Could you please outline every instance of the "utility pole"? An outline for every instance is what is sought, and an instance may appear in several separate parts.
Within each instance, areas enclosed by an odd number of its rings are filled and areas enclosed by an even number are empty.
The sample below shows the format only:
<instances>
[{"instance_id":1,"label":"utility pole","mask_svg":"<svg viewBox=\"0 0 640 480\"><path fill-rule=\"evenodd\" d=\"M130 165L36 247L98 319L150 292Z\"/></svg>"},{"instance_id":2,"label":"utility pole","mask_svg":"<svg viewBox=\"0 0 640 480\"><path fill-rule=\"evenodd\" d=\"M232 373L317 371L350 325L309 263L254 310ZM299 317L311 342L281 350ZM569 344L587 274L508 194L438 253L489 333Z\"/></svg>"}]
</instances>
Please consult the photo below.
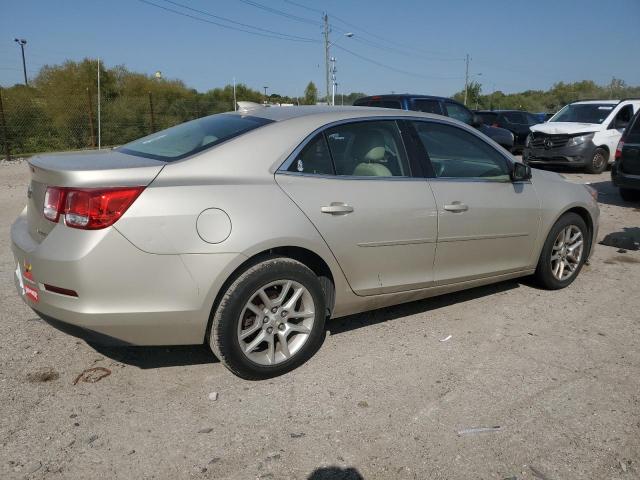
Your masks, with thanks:
<instances>
[{"instance_id":1,"label":"utility pole","mask_svg":"<svg viewBox=\"0 0 640 480\"><path fill-rule=\"evenodd\" d=\"M101 148L101 93L100 88L101 90L100 77L100 65L101 61L98 58L97 65L98 69L97 70L97 119L98 133L98 150L102 149Z\"/></svg>"},{"instance_id":2,"label":"utility pole","mask_svg":"<svg viewBox=\"0 0 640 480\"><path fill-rule=\"evenodd\" d=\"M4 112L2 100L2 89L0 86L0 126L2 130L3 141L5 153L5 157L7 161L11 160L10 154L8 134Z\"/></svg>"},{"instance_id":3,"label":"utility pole","mask_svg":"<svg viewBox=\"0 0 640 480\"><path fill-rule=\"evenodd\" d=\"M465 77L464 101L464 105L466 106L467 102L468 80L469 80L469 66L470 58L469 54L466 54L466 58L465 60L466 64Z\"/></svg>"},{"instance_id":4,"label":"utility pole","mask_svg":"<svg viewBox=\"0 0 640 480\"><path fill-rule=\"evenodd\" d=\"M150 91L148 92L150 111L150 119L151 133L155 133L155 119L153 103L152 97L152 93Z\"/></svg>"},{"instance_id":5,"label":"utility pole","mask_svg":"<svg viewBox=\"0 0 640 480\"><path fill-rule=\"evenodd\" d=\"M95 133L94 128L92 108L91 95L90 89L87 86L87 98L88 102L87 105L89 124L91 143L91 147L94 148L96 147Z\"/></svg>"},{"instance_id":6,"label":"utility pole","mask_svg":"<svg viewBox=\"0 0 640 480\"><path fill-rule=\"evenodd\" d=\"M329 36L330 30L327 12L323 14L323 30L325 53L325 69L326 91L326 100L327 104L329 103L330 87L330 82L329 55L330 45Z\"/></svg>"},{"instance_id":7,"label":"utility pole","mask_svg":"<svg viewBox=\"0 0 640 480\"><path fill-rule=\"evenodd\" d=\"M264 102L266 106L267 103L267 89L270 87L266 86L263 86L264 90Z\"/></svg>"},{"instance_id":8,"label":"utility pole","mask_svg":"<svg viewBox=\"0 0 640 480\"><path fill-rule=\"evenodd\" d=\"M28 81L27 77L26 64L25 58L24 47L27 43L26 39L21 39L15 38L14 41L20 46L22 55L23 70L24 76L24 82L25 86L28 86Z\"/></svg>"},{"instance_id":9,"label":"utility pole","mask_svg":"<svg viewBox=\"0 0 640 480\"><path fill-rule=\"evenodd\" d=\"M234 76L233 79L233 90L234 106L234 111L237 111L237 107L236 90L236 80Z\"/></svg>"},{"instance_id":10,"label":"utility pole","mask_svg":"<svg viewBox=\"0 0 640 480\"><path fill-rule=\"evenodd\" d=\"M335 107L335 96L337 87L336 76L337 69L336 68L336 58L331 56L330 60L332 65L331 68L332 93L332 95L331 105Z\"/></svg>"}]
</instances>

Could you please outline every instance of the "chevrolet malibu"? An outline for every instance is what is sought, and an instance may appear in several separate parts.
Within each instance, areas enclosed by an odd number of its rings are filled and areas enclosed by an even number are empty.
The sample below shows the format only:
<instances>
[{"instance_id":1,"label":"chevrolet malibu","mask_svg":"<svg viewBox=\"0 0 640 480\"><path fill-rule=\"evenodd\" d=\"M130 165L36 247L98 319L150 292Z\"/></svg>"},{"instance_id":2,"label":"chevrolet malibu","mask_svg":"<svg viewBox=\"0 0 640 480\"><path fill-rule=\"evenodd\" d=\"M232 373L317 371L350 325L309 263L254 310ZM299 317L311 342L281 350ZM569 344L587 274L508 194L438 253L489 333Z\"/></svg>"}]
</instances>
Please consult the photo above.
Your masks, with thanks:
<instances>
[{"instance_id":1,"label":"chevrolet malibu","mask_svg":"<svg viewBox=\"0 0 640 480\"><path fill-rule=\"evenodd\" d=\"M449 118L416 112L358 107L262 107L245 105L242 111L215 115L188 122L108 151L38 156L28 161L31 174L27 205L11 228L16 287L28 305L45 320L63 330L98 341L132 345L209 344L214 354L234 373L246 379L261 379L285 373L309 359L322 343L325 320L532 274L544 289L562 289L574 281L588 257L597 234L599 212L595 192L588 186L568 182L555 173L530 169L473 128Z\"/></svg>"}]
</instances>

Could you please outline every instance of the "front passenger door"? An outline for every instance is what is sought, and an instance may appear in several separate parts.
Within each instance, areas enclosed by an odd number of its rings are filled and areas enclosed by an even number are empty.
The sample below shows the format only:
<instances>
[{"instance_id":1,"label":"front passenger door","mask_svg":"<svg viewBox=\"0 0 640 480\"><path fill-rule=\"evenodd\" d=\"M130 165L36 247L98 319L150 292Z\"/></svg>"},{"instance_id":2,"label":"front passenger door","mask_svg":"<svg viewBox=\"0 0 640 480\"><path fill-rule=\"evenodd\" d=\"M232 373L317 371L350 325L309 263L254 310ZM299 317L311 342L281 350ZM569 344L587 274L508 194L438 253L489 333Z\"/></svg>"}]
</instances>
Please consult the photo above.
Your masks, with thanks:
<instances>
[{"instance_id":1,"label":"front passenger door","mask_svg":"<svg viewBox=\"0 0 640 480\"><path fill-rule=\"evenodd\" d=\"M527 269L535 263L533 252L536 239L539 233L540 205L533 185L529 181L513 183L510 179L510 165L506 158L478 135L458 126L432 121L414 121L417 135L425 149L426 160L433 166L435 177L429 180L437 204L439 223L435 268L436 284L454 283Z\"/></svg>"}]
</instances>

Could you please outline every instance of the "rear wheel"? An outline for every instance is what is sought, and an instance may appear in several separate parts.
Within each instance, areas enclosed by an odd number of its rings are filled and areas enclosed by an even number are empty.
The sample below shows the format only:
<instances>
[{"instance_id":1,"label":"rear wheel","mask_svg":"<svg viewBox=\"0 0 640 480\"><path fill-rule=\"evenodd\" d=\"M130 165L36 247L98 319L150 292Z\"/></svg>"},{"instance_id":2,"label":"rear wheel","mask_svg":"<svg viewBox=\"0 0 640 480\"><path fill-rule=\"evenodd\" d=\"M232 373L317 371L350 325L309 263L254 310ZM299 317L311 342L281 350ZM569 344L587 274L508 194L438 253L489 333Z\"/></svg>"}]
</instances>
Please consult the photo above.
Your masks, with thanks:
<instances>
[{"instance_id":1,"label":"rear wheel","mask_svg":"<svg viewBox=\"0 0 640 480\"><path fill-rule=\"evenodd\" d=\"M210 345L213 352L227 368L240 377L252 380L268 378L283 374L301 365L315 353L322 341L326 311L324 294L318 277L303 264L293 259L279 257L263 261L247 269L230 285L220 302L213 318L210 337Z\"/></svg>"},{"instance_id":2,"label":"rear wheel","mask_svg":"<svg viewBox=\"0 0 640 480\"><path fill-rule=\"evenodd\" d=\"M596 148L594 152L590 162L586 166L586 172L594 174L600 174L606 169L608 160L608 154L604 149L600 148Z\"/></svg>"},{"instance_id":3,"label":"rear wheel","mask_svg":"<svg viewBox=\"0 0 640 480\"><path fill-rule=\"evenodd\" d=\"M579 215L570 212L562 216L552 228L546 240L537 265L535 276L539 284L548 289L559 289L564 288L573 282L579 273L586 259L589 243L588 229L584 221Z\"/></svg>"},{"instance_id":4,"label":"rear wheel","mask_svg":"<svg viewBox=\"0 0 640 480\"><path fill-rule=\"evenodd\" d=\"M623 200L631 202L640 200L640 191L638 190L624 188L620 188L620 194Z\"/></svg>"}]
</instances>

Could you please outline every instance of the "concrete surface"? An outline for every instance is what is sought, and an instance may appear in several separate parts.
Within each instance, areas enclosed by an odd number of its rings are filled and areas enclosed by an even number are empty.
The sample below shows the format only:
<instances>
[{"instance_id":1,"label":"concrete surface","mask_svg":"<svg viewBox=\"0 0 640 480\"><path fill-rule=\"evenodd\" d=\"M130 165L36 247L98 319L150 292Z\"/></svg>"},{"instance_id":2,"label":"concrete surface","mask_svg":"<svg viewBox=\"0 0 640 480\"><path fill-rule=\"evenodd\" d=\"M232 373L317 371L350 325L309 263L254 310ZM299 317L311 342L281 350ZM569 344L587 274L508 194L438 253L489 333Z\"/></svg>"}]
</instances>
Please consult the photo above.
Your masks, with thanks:
<instances>
[{"instance_id":1,"label":"concrete surface","mask_svg":"<svg viewBox=\"0 0 640 480\"><path fill-rule=\"evenodd\" d=\"M618 253L617 248L598 245L591 263L568 290L552 292L539 290L527 281L513 281L330 322L324 346L310 362L286 376L263 382L247 382L234 377L202 347L96 349L45 324L17 297L12 284L13 262L9 247L9 225L25 203L27 172L25 164L1 164L0 169L0 258L2 273L0 280L0 478L105 479L151 478L318 479L625 479L640 478L640 252ZM624 203L610 184L608 175L565 174L576 182L592 181L601 193L602 211L600 238L610 233L640 236L640 206ZM95 383L73 382L84 369L106 367L112 374ZM500 430L458 436L459 429L499 426Z\"/></svg>"}]
</instances>

